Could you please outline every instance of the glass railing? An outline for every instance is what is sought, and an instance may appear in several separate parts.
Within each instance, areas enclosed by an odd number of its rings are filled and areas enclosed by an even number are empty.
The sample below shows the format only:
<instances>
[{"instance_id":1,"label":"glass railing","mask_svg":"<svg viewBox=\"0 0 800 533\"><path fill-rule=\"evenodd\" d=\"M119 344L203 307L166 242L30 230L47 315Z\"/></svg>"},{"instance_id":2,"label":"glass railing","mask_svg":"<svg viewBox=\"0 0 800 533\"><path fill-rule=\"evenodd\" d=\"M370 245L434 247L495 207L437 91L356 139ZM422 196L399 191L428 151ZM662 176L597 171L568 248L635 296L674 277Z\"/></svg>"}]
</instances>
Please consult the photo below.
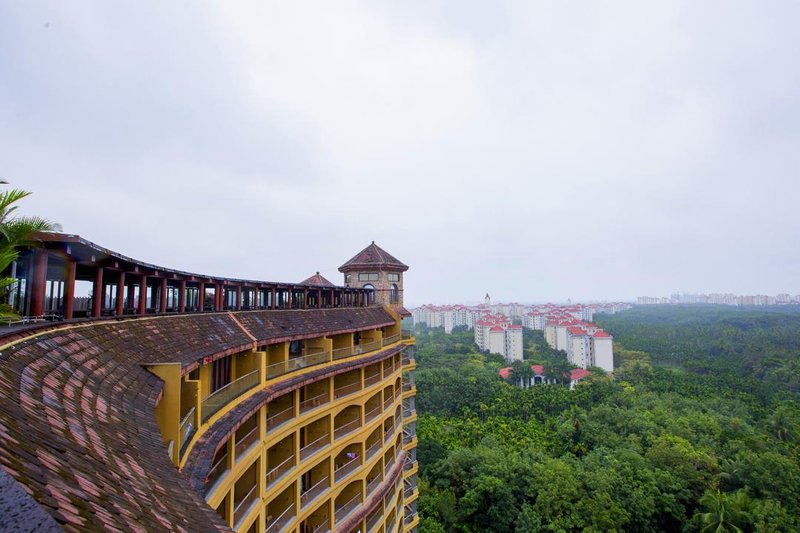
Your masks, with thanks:
<instances>
[{"instance_id":1,"label":"glass railing","mask_svg":"<svg viewBox=\"0 0 800 533\"><path fill-rule=\"evenodd\" d=\"M358 382L356 382L351 384L345 385L334 389L334 399L339 399L344 397L355 393L361 391L361 384Z\"/></svg>"},{"instance_id":2,"label":"glass railing","mask_svg":"<svg viewBox=\"0 0 800 533\"><path fill-rule=\"evenodd\" d=\"M385 410L389 408L394 400L394 396L393 395L389 395L384 401L383 405Z\"/></svg>"},{"instance_id":3,"label":"glass railing","mask_svg":"<svg viewBox=\"0 0 800 533\"><path fill-rule=\"evenodd\" d=\"M280 533L295 517L295 507L294 502L292 502L274 518L269 513L266 518L266 533Z\"/></svg>"},{"instance_id":4,"label":"glass railing","mask_svg":"<svg viewBox=\"0 0 800 533\"><path fill-rule=\"evenodd\" d=\"M382 481L381 477L379 475L367 483L366 490L367 496L371 496L372 494L377 488L380 485Z\"/></svg>"},{"instance_id":5,"label":"glass railing","mask_svg":"<svg viewBox=\"0 0 800 533\"><path fill-rule=\"evenodd\" d=\"M351 433L356 430L360 427L360 418L351 421L341 426L334 429L334 440L337 440Z\"/></svg>"},{"instance_id":6,"label":"glass railing","mask_svg":"<svg viewBox=\"0 0 800 533\"><path fill-rule=\"evenodd\" d=\"M409 339L413 337L413 332L410 330L402 330L401 334L403 339Z\"/></svg>"},{"instance_id":7,"label":"glass railing","mask_svg":"<svg viewBox=\"0 0 800 533\"><path fill-rule=\"evenodd\" d=\"M235 504L234 511L234 524L236 525L247 515L249 510L251 509L258 499L258 495L257 491L258 485L256 482L245 496L239 502Z\"/></svg>"},{"instance_id":8,"label":"glass railing","mask_svg":"<svg viewBox=\"0 0 800 533\"><path fill-rule=\"evenodd\" d=\"M364 378L365 388L370 386L382 380L380 372L374 374L367 376Z\"/></svg>"},{"instance_id":9,"label":"glass railing","mask_svg":"<svg viewBox=\"0 0 800 533\"><path fill-rule=\"evenodd\" d=\"M259 370L255 370L227 384L203 399L201 406L201 410L203 422L205 422L223 407L242 394L256 386L260 383Z\"/></svg>"},{"instance_id":10,"label":"glass railing","mask_svg":"<svg viewBox=\"0 0 800 533\"><path fill-rule=\"evenodd\" d=\"M350 500L345 503L341 505L337 505L335 511L335 519L337 524L342 521L354 511L361 503L361 495L359 490L359 493L356 493Z\"/></svg>"},{"instance_id":11,"label":"glass railing","mask_svg":"<svg viewBox=\"0 0 800 533\"><path fill-rule=\"evenodd\" d=\"M383 346L388 346L386 345L392 344L399 341L402 337L401 334L395 334L397 335L392 335L384 338L383 341Z\"/></svg>"},{"instance_id":12,"label":"glass railing","mask_svg":"<svg viewBox=\"0 0 800 533\"><path fill-rule=\"evenodd\" d=\"M368 423L376 418L382 411L381 406L377 405L365 413L365 423Z\"/></svg>"},{"instance_id":13,"label":"glass railing","mask_svg":"<svg viewBox=\"0 0 800 533\"><path fill-rule=\"evenodd\" d=\"M404 465L404 471L408 471L412 470L417 463L416 459L412 461L406 461Z\"/></svg>"},{"instance_id":14,"label":"glass railing","mask_svg":"<svg viewBox=\"0 0 800 533\"><path fill-rule=\"evenodd\" d=\"M416 511L409 514L406 514L405 517L404 521L406 525L411 524L409 523L413 522L417 515Z\"/></svg>"},{"instance_id":15,"label":"glass railing","mask_svg":"<svg viewBox=\"0 0 800 533\"><path fill-rule=\"evenodd\" d=\"M251 446L260 441L259 436L259 429L257 424L256 426L240 439L236 439L235 450L235 454L234 456L236 463L243 457L245 453Z\"/></svg>"},{"instance_id":16,"label":"glass railing","mask_svg":"<svg viewBox=\"0 0 800 533\"><path fill-rule=\"evenodd\" d=\"M353 354L361 354L377 350L381 348L382 344L380 340L374 340L357 345L353 347Z\"/></svg>"},{"instance_id":17,"label":"glass railing","mask_svg":"<svg viewBox=\"0 0 800 533\"><path fill-rule=\"evenodd\" d=\"M329 393L325 391L311 398L306 399L300 402L299 407L301 414L308 412L329 402Z\"/></svg>"},{"instance_id":18,"label":"glass railing","mask_svg":"<svg viewBox=\"0 0 800 533\"><path fill-rule=\"evenodd\" d=\"M301 509L304 508L315 500L330 488L330 478L326 476L300 495Z\"/></svg>"},{"instance_id":19,"label":"glass railing","mask_svg":"<svg viewBox=\"0 0 800 533\"><path fill-rule=\"evenodd\" d=\"M271 431L276 429L294 418L294 406L292 404L286 408L277 412L267 414L267 430Z\"/></svg>"},{"instance_id":20,"label":"glass railing","mask_svg":"<svg viewBox=\"0 0 800 533\"><path fill-rule=\"evenodd\" d=\"M280 479L294 468L294 456L292 455L283 460L278 464L269 470L266 475L266 486L269 487Z\"/></svg>"},{"instance_id":21,"label":"glass railing","mask_svg":"<svg viewBox=\"0 0 800 533\"><path fill-rule=\"evenodd\" d=\"M357 470L360 465L361 467L360 457L356 456L340 466L335 469L334 474L334 479L335 483L338 483Z\"/></svg>"},{"instance_id":22,"label":"glass railing","mask_svg":"<svg viewBox=\"0 0 800 533\"><path fill-rule=\"evenodd\" d=\"M384 476L387 476L394 465L395 464L394 457L392 457L386 464L384 468Z\"/></svg>"},{"instance_id":23,"label":"glass railing","mask_svg":"<svg viewBox=\"0 0 800 533\"><path fill-rule=\"evenodd\" d=\"M196 408L192 407L189 412L185 415L180 424L180 449L182 450L184 446L194 433L195 432L194 419Z\"/></svg>"},{"instance_id":24,"label":"glass railing","mask_svg":"<svg viewBox=\"0 0 800 533\"><path fill-rule=\"evenodd\" d=\"M383 517L382 509L379 509L371 515L367 520L366 529L367 533L374 533L377 528L381 525Z\"/></svg>"},{"instance_id":25,"label":"glass railing","mask_svg":"<svg viewBox=\"0 0 800 533\"><path fill-rule=\"evenodd\" d=\"M226 453L211 467L205 481L206 489L206 494L208 494L222 476L228 471L228 467L227 463L228 459L228 454Z\"/></svg>"},{"instance_id":26,"label":"glass railing","mask_svg":"<svg viewBox=\"0 0 800 533\"><path fill-rule=\"evenodd\" d=\"M366 451L366 456L367 460L371 460L375 455L381 448L383 443L380 439L368 447Z\"/></svg>"},{"instance_id":27,"label":"glass railing","mask_svg":"<svg viewBox=\"0 0 800 533\"><path fill-rule=\"evenodd\" d=\"M297 357L291 358L287 361L283 361L276 363L267 366L267 379L272 379L283 375L306 367L324 363L330 361L330 354L325 350L318 350L318 351L310 353Z\"/></svg>"},{"instance_id":28,"label":"glass railing","mask_svg":"<svg viewBox=\"0 0 800 533\"><path fill-rule=\"evenodd\" d=\"M302 461L313 455L321 450L327 446L329 439L329 435L326 434L318 438L300 449L300 460Z\"/></svg>"}]
</instances>

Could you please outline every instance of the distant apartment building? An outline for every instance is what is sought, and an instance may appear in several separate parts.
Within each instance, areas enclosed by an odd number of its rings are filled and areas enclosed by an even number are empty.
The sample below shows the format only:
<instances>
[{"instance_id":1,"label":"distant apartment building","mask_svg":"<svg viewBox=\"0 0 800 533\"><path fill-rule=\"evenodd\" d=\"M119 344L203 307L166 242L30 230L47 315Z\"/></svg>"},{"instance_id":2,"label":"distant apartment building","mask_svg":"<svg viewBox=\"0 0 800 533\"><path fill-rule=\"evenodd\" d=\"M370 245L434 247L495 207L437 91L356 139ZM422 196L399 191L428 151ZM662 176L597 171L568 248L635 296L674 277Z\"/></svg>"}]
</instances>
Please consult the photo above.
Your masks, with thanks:
<instances>
[{"instance_id":1,"label":"distant apartment building","mask_svg":"<svg viewBox=\"0 0 800 533\"><path fill-rule=\"evenodd\" d=\"M642 296L638 297L636 301L638 305L657 305L678 304L682 305L691 304L709 304L739 306L755 306L778 305L800 304L800 295L792 296L787 293L782 293L774 296L764 295L737 295L730 293L695 294L685 293L674 293L669 297L658 297Z\"/></svg>"}]
</instances>

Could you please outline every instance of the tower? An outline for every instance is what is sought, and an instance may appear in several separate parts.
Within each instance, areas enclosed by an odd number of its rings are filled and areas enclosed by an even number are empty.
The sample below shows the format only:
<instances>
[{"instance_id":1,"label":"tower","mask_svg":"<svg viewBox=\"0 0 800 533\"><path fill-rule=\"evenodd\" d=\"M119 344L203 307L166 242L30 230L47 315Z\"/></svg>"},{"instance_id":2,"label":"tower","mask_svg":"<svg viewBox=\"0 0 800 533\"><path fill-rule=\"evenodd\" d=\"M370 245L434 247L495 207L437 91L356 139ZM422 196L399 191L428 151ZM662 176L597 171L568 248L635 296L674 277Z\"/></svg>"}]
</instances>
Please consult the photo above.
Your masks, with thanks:
<instances>
[{"instance_id":1,"label":"tower","mask_svg":"<svg viewBox=\"0 0 800 533\"><path fill-rule=\"evenodd\" d=\"M485 299L485 305L487 306L491 306L491 299L489 294L487 293L486 292Z\"/></svg>"},{"instance_id":2,"label":"tower","mask_svg":"<svg viewBox=\"0 0 800 533\"><path fill-rule=\"evenodd\" d=\"M370 289L374 291L373 302L380 304L387 304L401 307L403 303L403 274L409 267L378 246L373 240L372 243L337 269L344 274L344 284L349 287Z\"/></svg>"}]
</instances>

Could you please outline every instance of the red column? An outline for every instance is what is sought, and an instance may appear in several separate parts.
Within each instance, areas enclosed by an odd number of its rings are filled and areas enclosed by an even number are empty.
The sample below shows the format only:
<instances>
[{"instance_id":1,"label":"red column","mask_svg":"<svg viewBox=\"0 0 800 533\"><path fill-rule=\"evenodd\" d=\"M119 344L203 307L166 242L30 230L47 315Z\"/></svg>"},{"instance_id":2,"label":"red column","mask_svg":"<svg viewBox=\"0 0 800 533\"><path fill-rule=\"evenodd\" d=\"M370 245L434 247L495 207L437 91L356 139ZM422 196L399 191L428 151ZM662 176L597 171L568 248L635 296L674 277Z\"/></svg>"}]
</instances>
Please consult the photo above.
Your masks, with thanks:
<instances>
[{"instance_id":1,"label":"red column","mask_svg":"<svg viewBox=\"0 0 800 533\"><path fill-rule=\"evenodd\" d=\"M164 313L166 312L167 288L167 279L162 277L160 289L160 293L159 312Z\"/></svg>"},{"instance_id":2,"label":"red column","mask_svg":"<svg viewBox=\"0 0 800 533\"><path fill-rule=\"evenodd\" d=\"M276 309L276 290L274 286L271 290L271 309Z\"/></svg>"},{"instance_id":3,"label":"red column","mask_svg":"<svg viewBox=\"0 0 800 533\"><path fill-rule=\"evenodd\" d=\"M317 297L316 295L317 301L317 308L322 308L322 291L321 289L317 289Z\"/></svg>"},{"instance_id":4,"label":"red column","mask_svg":"<svg viewBox=\"0 0 800 533\"><path fill-rule=\"evenodd\" d=\"M198 306L198 311L203 311L204 309L205 282L201 282L199 283Z\"/></svg>"},{"instance_id":5,"label":"red column","mask_svg":"<svg viewBox=\"0 0 800 533\"><path fill-rule=\"evenodd\" d=\"M44 310L44 305L46 294L46 285L48 256L46 250L38 250L34 252L33 265L33 270L31 278L31 301L30 316L39 316L43 314Z\"/></svg>"},{"instance_id":6,"label":"red column","mask_svg":"<svg viewBox=\"0 0 800 533\"><path fill-rule=\"evenodd\" d=\"M120 272L117 286L116 305L116 316L122 316L124 312L125 274L125 272Z\"/></svg>"},{"instance_id":7,"label":"red column","mask_svg":"<svg viewBox=\"0 0 800 533\"><path fill-rule=\"evenodd\" d=\"M216 311L222 311L224 306L224 284L218 284L215 292L216 298Z\"/></svg>"},{"instance_id":8,"label":"red column","mask_svg":"<svg viewBox=\"0 0 800 533\"><path fill-rule=\"evenodd\" d=\"M103 267L97 267L93 290L92 313L92 317L100 317L102 313L103 295Z\"/></svg>"},{"instance_id":9,"label":"red column","mask_svg":"<svg viewBox=\"0 0 800 533\"><path fill-rule=\"evenodd\" d=\"M242 287L238 285L237 290L237 295L236 306L235 306L237 310L241 310L242 306Z\"/></svg>"},{"instance_id":10,"label":"red column","mask_svg":"<svg viewBox=\"0 0 800 533\"><path fill-rule=\"evenodd\" d=\"M138 306L138 314L143 316L146 312L147 288L147 276L144 274L142 274L140 284L140 288Z\"/></svg>"},{"instance_id":11,"label":"red column","mask_svg":"<svg viewBox=\"0 0 800 533\"><path fill-rule=\"evenodd\" d=\"M178 305L180 314L185 312L186 294L186 283L185 279L180 281L179 296L179 301Z\"/></svg>"},{"instance_id":12,"label":"red column","mask_svg":"<svg viewBox=\"0 0 800 533\"><path fill-rule=\"evenodd\" d=\"M308 305L308 289L304 289L303 294L303 309L307 309Z\"/></svg>"},{"instance_id":13,"label":"red column","mask_svg":"<svg viewBox=\"0 0 800 533\"><path fill-rule=\"evenodd\" d=\"M76 270L77 262L67 259L66 278L64 290L64 316L65 320L73 319L75 282L76 276Z\"/></svg>"}]
</instances>

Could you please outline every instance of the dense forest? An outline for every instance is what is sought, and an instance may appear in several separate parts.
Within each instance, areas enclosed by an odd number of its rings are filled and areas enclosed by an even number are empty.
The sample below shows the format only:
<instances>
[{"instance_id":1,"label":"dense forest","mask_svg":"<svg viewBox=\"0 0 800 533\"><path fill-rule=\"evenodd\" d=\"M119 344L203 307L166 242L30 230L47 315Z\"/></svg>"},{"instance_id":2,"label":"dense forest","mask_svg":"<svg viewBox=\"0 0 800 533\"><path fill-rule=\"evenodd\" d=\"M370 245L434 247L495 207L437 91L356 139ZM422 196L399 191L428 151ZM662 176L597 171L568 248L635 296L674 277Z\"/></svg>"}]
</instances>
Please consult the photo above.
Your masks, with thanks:
<instances>
[{"instance_id":1,"label":"dense forest","mask_svg":"<svg viewBox=\"0 0 800 533\"><path fill-rule=\"evenodd\" d=\"M500 356L479 354L470 330L446 335L439 329L417 329L417 363L420 511L422 532L653 531L800 531L800 388L798 382L800 343L800 308L742 309L713 306L667 307L638 307L616 315L597 315L595 322L615 336L616 373L613 379L597 370L571 391L564 385L541 385L525 390L500 379L498 369L506 365ZM563 354L547 348L541 333L525 331L525 357L532 363L542 363L557 374L569 367Z\"/></svg>"}]
</instances>

